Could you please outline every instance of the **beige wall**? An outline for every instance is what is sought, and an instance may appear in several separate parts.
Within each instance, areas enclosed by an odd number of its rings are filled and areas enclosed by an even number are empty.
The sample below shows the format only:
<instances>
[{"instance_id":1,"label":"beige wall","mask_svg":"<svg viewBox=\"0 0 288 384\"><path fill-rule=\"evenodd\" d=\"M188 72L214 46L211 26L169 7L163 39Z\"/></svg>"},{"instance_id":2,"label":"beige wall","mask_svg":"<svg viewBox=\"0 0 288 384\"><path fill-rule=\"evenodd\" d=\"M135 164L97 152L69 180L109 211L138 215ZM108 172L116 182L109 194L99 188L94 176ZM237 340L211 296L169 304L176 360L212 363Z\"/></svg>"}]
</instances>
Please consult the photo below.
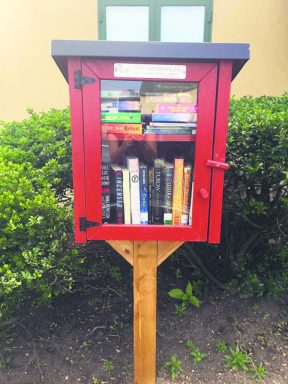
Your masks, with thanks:
<instances>
[{"instance_id":1,"label":"beige wall","mask_svg":"<svg viewBox=\"0 0 288 384\"><path fill-rule=\"evenodd\" d=\"M0 120L18 120L27 116L26 110L29 106L38 111L47 110L52 107L63 107L69 104L67 85L50 54L51 39L97 39L97 0L46 0L2 0L0 16L0 34L1 38L0 61Z\"/></svg>"},{"instance_id":2,"label":"beige wall","mask_svg":"<svg viewBox=\"0 0 288 384\"><path fill-rule=\"evenodd\" d=\"M2 2L2 6L0 14L0 32L1 38L0 61L0 120L19 120L27 116L26 108L31 107L36 111L47 110L52 107L61 108L69 104L67 85L50 55L50 45L51 39L97 39L97 0L51 0L47 1L27 0L7 0ZM238 96L249 94L256 96L265 94L270 95L279 95L288 90L288 0L214 0L213 42L251 42L251 60L245 67L233 83L232 92Z\"/></svg>"},{"instance_id":3,"label":"beige wall","mask_svg":"<svg viewBox=\"0 0 288 384\"><path fill-rule=\"evenodd\" d=\"M237 96L250 95L256 96L267 95L280 95L288 91L288 0L214 0L214 7L213 30L212 38L213 42L249 42L251 45L251 59L245 66L233 83L232 88L232 94Z\"/></svg>"}]
</instances>

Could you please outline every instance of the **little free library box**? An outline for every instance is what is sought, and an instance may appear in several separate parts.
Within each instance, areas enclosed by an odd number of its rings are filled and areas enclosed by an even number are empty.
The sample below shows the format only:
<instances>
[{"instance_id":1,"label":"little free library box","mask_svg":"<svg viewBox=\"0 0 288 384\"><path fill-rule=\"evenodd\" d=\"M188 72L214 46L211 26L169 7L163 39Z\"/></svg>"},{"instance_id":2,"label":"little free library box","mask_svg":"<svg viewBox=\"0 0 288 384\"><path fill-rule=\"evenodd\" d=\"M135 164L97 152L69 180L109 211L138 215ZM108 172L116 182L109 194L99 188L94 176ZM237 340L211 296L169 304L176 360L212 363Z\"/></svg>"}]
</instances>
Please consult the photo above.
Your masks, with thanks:
<instances>
[{"instance_id":1,"label":"little free library box","mask_svg":"<svg viewBox=\"0 0 288 384\"><path fill-rule=\"evenodd\" d=\"M156 267L185 241L219 243L221 226L224 171L228 169L225 159L230 91L232 81L249 58L250 48L248 44L86 41L59 41L52 41L52 56L69 85L71 114L75 233L76 242L84 243L90 240L105 240L117 250L134 268L134 384L155 384L156 330Z\"/></svg>"}]
</instances>

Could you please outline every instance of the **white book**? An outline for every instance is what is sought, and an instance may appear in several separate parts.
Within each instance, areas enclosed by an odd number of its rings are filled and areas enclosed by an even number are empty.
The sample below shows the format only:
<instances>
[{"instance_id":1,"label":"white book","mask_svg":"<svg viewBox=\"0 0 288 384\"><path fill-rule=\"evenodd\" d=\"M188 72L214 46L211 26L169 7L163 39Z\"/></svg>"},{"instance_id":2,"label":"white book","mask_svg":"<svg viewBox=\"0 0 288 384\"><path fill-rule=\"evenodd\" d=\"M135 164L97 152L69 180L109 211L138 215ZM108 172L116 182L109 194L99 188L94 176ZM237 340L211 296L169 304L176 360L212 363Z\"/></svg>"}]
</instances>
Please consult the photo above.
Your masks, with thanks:
<instances>
[{"instance_id":1,"label":"white book","mask_svg":"<svg viewBox=\"0 0 288 384\"><path fill-rule=\"evenodd\" d=\"M131 214L132 224L139 224L141 223L140 214L140 195L139 172L139 160L137 157L131 156L132 157L127 157L127 167L129 171L130 175L130 188L131 196L130 194L131 206Z\"/></svg>"},{"instance_id":2,"label":"white book","mask_svg":"<svg viewBox=\"0 0 288 384\"><path fill-rule=\"evenodd\" d=\"M125 167L121 167L123 174L123 191L124 211L124 223L127 224L131 224L131 207L130 188L130 175L129 170Z\"/></svg>"}]
</instances>

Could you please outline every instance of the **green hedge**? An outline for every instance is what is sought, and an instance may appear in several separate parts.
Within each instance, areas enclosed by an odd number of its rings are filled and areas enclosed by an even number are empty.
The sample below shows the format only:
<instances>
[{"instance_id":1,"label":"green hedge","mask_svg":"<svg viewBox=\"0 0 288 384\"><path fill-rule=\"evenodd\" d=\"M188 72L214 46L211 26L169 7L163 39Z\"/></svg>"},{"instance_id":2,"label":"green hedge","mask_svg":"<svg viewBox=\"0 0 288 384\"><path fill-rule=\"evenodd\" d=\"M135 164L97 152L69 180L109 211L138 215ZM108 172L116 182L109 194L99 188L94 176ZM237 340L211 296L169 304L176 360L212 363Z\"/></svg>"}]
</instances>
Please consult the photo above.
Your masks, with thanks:
<instances>
[{"instance_id":1,"label":"green hedge","mask_svg":"<svg viewBox=\"0 0 288 384\"><path fill-rule=\"evenodd\" d=\"M288 249L287 245L288 225L288 93L280 97L263 97L255 99L249 97L231 101L229 126L230 130L228 145L228 161L231 166L226 178L225 199L224 206L223 245L230 271L230 276L242 281L245 288L259 294L263 293L266 287L271 293L286 289L288 285Z\"/></svg>"},{"instance_id":2,"label":"green hedge","mask_svg":"<svg viewBox=\"0 0 288 384\"><path fill-rule=\"evenodd\" d=\"M37 114L30 111L30 118L21 122L3 123L0 129L0 282L0 318L6 315L10 310L14 310L25 302L35 303L46 302L56 295L66 291L72 287L73 275L80 269L83 259L73 245L72 211L70 194L71 188L71 168L69 111L53 110L47 113Z\"/></svg>"},{"instance_id":3,"label":"green hedge","mask_svg":"<svg viewBox=\"0 0 288 384\"><path fill-rule=\"evenodd\" d=\"M246 97L239 100L232 99L230 109L228 145L227 150L227 160L231 168L226 172L223 211L223 218L221 242L220 246L196 245L195 249L199 256L203 255L206 263L213 270L218 270L218 278L229 281L236 290L251 294L262 295L265 291L277 296L288 287L288 248L287 244L288 228L288 93L280 97L262 97L258 98Z\"/></svg>"}]
</instances>

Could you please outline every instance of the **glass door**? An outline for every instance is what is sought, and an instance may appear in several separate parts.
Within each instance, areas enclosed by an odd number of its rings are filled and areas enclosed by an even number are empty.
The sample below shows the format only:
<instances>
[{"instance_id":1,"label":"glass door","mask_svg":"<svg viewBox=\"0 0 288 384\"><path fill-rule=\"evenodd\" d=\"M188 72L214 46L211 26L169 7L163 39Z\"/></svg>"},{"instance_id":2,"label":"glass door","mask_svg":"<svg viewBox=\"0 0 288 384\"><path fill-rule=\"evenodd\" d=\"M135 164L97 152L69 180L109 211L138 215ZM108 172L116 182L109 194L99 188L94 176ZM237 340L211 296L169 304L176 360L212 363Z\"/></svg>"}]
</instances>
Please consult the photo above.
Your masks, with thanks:
<instances>
[{"instance_id":1,"label":"glass door","mask_svg":"<svg viewBox=\"0 0 288 384\"><path fill-rule=\"evenodd\" d=\"M195 150L195 142L197 123L197 98L198 84L194 82L173 82L101 80L101 89L102 177L102 224L173 225L187 225L192 223L192 197Z\"/></svg>"}]
</instances>

